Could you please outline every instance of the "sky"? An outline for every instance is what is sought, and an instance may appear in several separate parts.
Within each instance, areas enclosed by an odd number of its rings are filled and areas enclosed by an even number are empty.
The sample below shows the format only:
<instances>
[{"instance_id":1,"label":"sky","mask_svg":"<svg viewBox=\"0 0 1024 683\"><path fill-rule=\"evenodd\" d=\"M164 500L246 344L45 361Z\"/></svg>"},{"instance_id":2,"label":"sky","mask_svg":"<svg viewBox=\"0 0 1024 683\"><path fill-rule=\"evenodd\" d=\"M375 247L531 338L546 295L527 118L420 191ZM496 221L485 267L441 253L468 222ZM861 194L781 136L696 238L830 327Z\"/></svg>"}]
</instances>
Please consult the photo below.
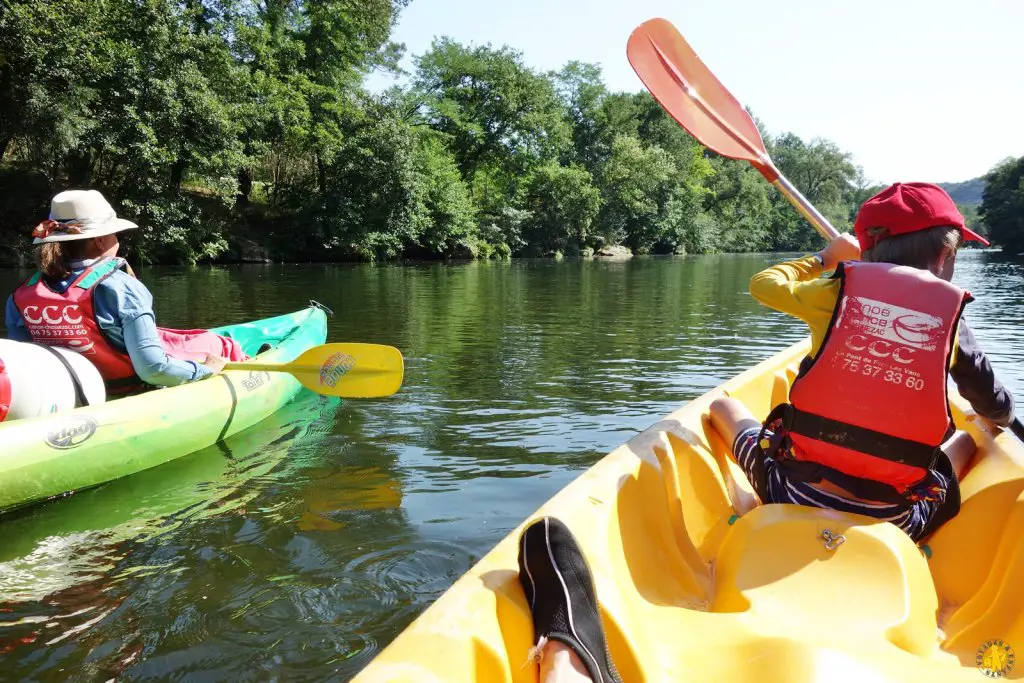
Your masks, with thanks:
<instances>
[{"instance_id":1,"label":"sky","mask_svg":"<svg viewBox=\"0 0 1024 683\"><path fill-rule=\"evenodd\" d=\"M435 36L446 35L465 44L508 45L520 51L527 66L543 71L558 69L570 60L599 63L611 91L638 91L644 88L625 57L625 44L632 30L647 19L659 17L671 20L710 69L741 103L750 107L772 135L790 131L807 140L817 137L833 140L863 168L869 181L880 183L920 181L957 182L982 175L1004 158L1024 155L1024 2L1017 0L690 0L412 0L400 17L392 39L406 45L405 69L412 69L412 56L426 52ZM396 81L373 73L366 84L376 91Z\"/></svg>"}]
</instances>

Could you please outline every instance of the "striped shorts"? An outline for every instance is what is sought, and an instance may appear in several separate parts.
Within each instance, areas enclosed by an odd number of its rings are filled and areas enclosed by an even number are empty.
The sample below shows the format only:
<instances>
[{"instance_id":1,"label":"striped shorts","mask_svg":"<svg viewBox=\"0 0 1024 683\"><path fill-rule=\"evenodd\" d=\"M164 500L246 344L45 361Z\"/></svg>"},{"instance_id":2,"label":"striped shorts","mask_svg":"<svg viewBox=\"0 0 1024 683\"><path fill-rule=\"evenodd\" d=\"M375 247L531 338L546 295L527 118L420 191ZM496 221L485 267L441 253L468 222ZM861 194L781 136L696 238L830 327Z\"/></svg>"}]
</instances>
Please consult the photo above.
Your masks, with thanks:
<instances>
[{"instance_id":1,"label":"striped shorts","mask_svg":"<svg viewBox=\"0 0 1024 683\"><path fill-rule=\"evenodd\" d=\"M863 515L890 522L908 534L913 540L918 541L947 520L941 517L952 517L959 508L959 491L954 482L956 505L952 506L954 496L946 495L952 514L945 514L946 503L931 501L901 504L875 504L849 499L816 488L804 482L789 479L776 461L764 452L758 442L760 428L754 428L741 432L733 445L734 456L763 503L797 504ZM944 488L950 493L950 477L940 471L936 473ZM953 475L950 468L948 475Z\"/></svg>"}]
</instances>

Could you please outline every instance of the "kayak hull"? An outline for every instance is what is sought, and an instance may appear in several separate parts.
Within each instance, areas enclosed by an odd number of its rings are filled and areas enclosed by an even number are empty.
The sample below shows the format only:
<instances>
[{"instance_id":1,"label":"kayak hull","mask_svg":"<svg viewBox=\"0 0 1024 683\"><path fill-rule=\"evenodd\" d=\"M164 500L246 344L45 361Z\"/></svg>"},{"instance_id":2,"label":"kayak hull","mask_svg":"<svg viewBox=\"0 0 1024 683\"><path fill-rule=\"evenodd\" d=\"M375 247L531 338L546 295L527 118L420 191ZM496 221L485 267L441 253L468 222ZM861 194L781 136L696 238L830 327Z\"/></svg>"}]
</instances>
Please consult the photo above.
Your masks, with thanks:
<instances>
[{"instance_id":1,"label":"kayak hull","mask_svg":"<svg viewBox=\"0 0 1024 683\"><path fill-rule=\"evenodd\" d=\"M809 341L778 354L677 410L607 455L516 528L354 677L354 683L390 681L537 681L538 667L527 660L534 641L529 608L517 578L518 540L525 526L546 514L561 519L578 539L592 571L612 657L625 681L699 680L704 681L979 681L978 657L1011 679L1024 674L1000 659L992 640L1024 648L1024 540L1024 448L1011 436L978 416L951 389L954 420L974 437L980 451L961 484L964 501L961 513L927 540L929 556L894 525L865 517L793 505L756 505L751 488L706 416L711 401L726 394L742 401L759 417L784 400Z\"/></svg>"},{"instance_id":2,"label":"kayak hull","mask_svg":"<svg viewBox=\"0 0 1024 683\"><path fill-rule=\"evenodd\" d=\"M303 387L290 374L234 370L201 381L153 391L63 413L0 424L0 511L5 511L124 477L165 463L214 444L266 418L293 399ZM310 348L326 341L326 315L322 309L313 307L282 316L213 329L218 333L237 339L250 356L266 341L274 347L258 357L263 362L288 362Z\"/></svg>"}]
</instances>

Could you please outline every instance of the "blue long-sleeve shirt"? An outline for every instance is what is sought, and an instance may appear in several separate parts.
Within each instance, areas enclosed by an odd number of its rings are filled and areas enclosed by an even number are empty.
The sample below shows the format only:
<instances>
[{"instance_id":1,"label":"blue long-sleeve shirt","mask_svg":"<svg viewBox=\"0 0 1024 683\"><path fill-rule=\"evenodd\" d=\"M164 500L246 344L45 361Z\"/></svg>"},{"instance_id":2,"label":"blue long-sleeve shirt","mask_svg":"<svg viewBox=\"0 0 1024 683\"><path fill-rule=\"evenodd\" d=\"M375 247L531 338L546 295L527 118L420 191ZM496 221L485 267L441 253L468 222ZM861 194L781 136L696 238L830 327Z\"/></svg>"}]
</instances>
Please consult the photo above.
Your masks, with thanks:
<instances>
[{"instance_id":1,"label":"blue long-sleeve shirt","mask_svg":"<svg viewBox=\"0 0 1024 683\"><path fill-rule=\"evenodd\" d=\"M156 326L152 294L139 280L119 269L97 284L93 293L93 307L96 320L103 335L114 348L129 355L135 372L144 383L159 386L172 386L201 379L212 374L206 366L192 361L178 359L167 356L160 342ZM33 341L12 296L6 301L5 322L9 338L16 341ZM66 279L47 283L56 292L63 293L83 270L93 264L94 259L69 263L72 273Z\"/></svg>"}]
</instances>

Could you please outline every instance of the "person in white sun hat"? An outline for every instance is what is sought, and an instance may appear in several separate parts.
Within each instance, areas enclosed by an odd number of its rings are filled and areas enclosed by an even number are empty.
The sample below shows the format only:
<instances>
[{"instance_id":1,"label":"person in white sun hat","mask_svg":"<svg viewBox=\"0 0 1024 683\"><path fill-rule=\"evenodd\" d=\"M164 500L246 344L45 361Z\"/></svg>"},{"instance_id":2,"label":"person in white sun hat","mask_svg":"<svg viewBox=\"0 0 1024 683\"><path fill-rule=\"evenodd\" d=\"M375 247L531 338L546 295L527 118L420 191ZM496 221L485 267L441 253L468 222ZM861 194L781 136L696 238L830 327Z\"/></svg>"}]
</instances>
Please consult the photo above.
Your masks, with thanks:
<instances>
[{"instance_id":1,"label":"person in white sun hat","mask_svg":"<svg viewBox=\"0 0 1024 683\"><path fill-rule=\"evenodd\" d=\"M110 396L123 395L154 386L171 386L202 379L223 370L225 360L243 360L248 358L235 341L205 330L173 330L157 327L150 292L133 274L124 259L118 257L118 232L137 228L136 223L120 218L100 192L93 190L69 190L53 196L49 217L33 229L38 272L23 282L7 300L5 319L9 339L58 346L80 352L96 366L103 378Z\"/></svg>"}]
</instances>

